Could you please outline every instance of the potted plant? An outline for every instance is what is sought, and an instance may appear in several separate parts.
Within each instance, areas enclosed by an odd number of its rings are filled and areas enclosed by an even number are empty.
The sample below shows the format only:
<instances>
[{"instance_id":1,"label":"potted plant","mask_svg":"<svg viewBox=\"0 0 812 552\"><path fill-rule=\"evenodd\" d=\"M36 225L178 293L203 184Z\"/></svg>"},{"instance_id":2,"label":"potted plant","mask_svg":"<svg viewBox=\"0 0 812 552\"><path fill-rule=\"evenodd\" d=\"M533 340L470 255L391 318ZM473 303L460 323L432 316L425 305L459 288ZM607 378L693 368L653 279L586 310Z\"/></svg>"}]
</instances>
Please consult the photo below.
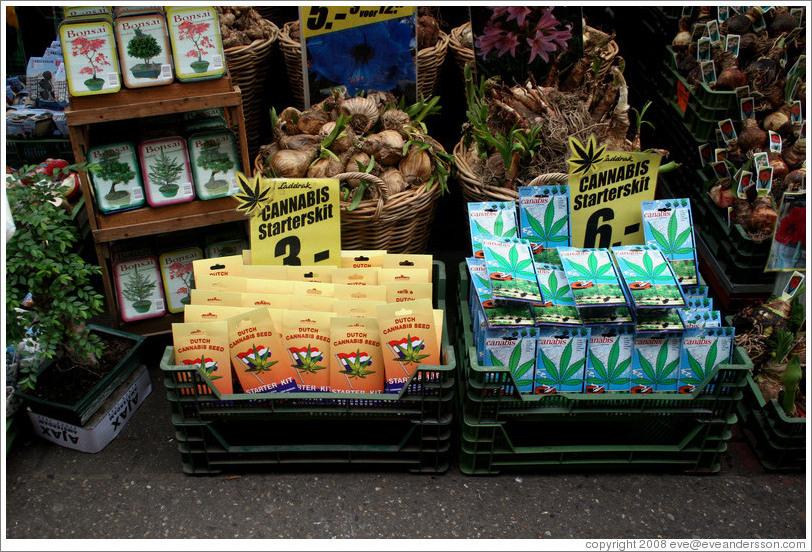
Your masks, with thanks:
<instances>
[{"instance_id":1,"label":"potted plant","mask_svg":"<svg viewBox=\"0 0 812 552\"><path fill-rule=\"evenodd\" d=\"M137 64L131 68L131 72L135 78L146 78L155 79L159 76L161 69L159 64L151 63L151 59L160 54L163 50L154 37L145 33L139 28L135 28L135 36L127 43L127 52L130 57L144 60L144 64Z\"/></svg>"},{"instance_id":2,"label":"potted plant","mask_svg":"<svg viewBox=\"0 0 812 552\"><path fill-rule=\"evenodd\" d=\"M155 164L150 167L149 177L152 182L159 186L157 190L165 197L170 198L175 196L179 190L179 186L176 182L178 178L184 169L182 164L175 159L177 158L168 156L162 149Z\"/></svg>"},{"instance_id":3,"label":"potted plant","mask_svg":"<svg viewBox=\"0 0 812 552\"><path fill-rule=\"evenodd\" d=\"M16 230L6 244L6 340L18 350L18 373L16 394L34 411L76 425L83 425L105 400L139 365L144 337L91 324L92 320L103 312L103 298L93 285L93 279L100 274L100 267L89 263L75 250L80 235L69 213L59 205L63 185L59 176L90 167L75 165L53 170L53 177L24 166L19 172L7 176L7 192Z\"/></svg>"},{"instance_id":4,"label":"potted plant","mask_svg":"<svg viewBox=\"0 0 812 552\"><path fill-rule=\"evenodd\" d=\"M206 54L207 50L213 48L214 45L209 37L204 34L209 28L210 24L205 22L195 23L189 21L185 21L178 26L179 35L180 41L190 40L195 46L186 53L186 57L197 57L197 60L191 63L190 66L194 72L199 73L205 72L208 69L209 61L203 60L202 56Z\"/></svg>"},{"instance_id":5,"label":"potted plant","mask_svg":"<svg viewBox=\"0 0 812 552\"><path fill-rule=\"evenodd\" d=\"M92 76L83 82L89 90L96 91L101 90L105 83L104 79L97 76L102 67L111 65L109 60L104 52L97 52L104 47L106 40L100 38L88 39L84 37L78 37L71 42L72 52L72 56L82 56L86 58L88 65L81 68L79 74Z\"/></svg>"},{"instance_id":6,"label":"potted plant","mask_svg":"<svg viewBox=\"0 0 812 552\"><path fill-rule=\"evenodd\" d=\"M772 470L804 469L806 464L806 428L804 384L806 375L805 358L806 337L805 332L805 309L799 298L805 294L803 285L789 301L779 298L746 307L730 319L737 331L736 343L744 348L753 359L753 373L748 376L743 398L738 409L745 435L763 465Z\"/></svg>"}]
</instances>

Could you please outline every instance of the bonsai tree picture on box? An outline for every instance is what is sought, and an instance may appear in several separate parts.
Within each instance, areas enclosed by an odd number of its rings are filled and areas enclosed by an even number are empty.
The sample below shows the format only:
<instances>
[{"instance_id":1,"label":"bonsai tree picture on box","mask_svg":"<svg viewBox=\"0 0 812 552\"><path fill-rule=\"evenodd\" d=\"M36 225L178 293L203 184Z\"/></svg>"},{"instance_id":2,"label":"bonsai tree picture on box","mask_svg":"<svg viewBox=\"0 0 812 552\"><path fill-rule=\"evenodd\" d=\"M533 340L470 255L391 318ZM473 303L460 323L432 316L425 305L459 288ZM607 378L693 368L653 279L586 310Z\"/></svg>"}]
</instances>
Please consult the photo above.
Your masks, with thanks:
<instances>
[{"instance_id":1,"label":"bonsai tree picture on box","mask_svg":"<svg viewBox=\"0 0 812 552\"><path fill-rule=\"evenodd\" d=\"M135 78L144 78L157 79L160 73L161 69L160 65L156 63L151 63L151 59L162 53L162 48L154 37L145 33L141 29L135 28L135 36L127 43L127 54L131 57L144 60L144 64L137 64L131 68L131 72Z\"/></svg>"},{"instance_id":2,"label":"bonsai tree picture on box","mask_svg":"<svg viewBox=\"0 0 812 552\"><path fill-rule=\"evenodd\" d=\"M103 78L99 78L98 73L102 72L102 67L111 65L110 61L104 52L97 52L105 46L106 40L101 38L89 39L83 37L79 37L71 41L72 53L73 57L81 56L86 58L88 64L81 68L79 74L92 76L84 82L85 86L90 90L96 91L101 90L105 82Z\"/></svg>"},{"instance_id":3,"label":"bonsai tree picture on box","mask_svg":"<svg viewBox=\"0 0 812 552\"><path fill-rule=\"evenodd\" d=\"M190 40L195 46L188 51L185 56L191 58L195 57L198 59L190 64L194 72L199 73L205 72L208 68L210 62L202 59L209 49L214 48L214 44L209 37L204 34L209 28L210 24L205 22L195 23L189 21L185 21L178 26L178 35L181 41Z\"/></svg>"},{"instance_id":4,"label":"bonsai tree picture on box","mask_svg":"<svg viewBox=\"0 0 812 552\"><path fill-rule=\"evenodd\" d=\"M73 165L54 169L53 176L35 172L33 167L22 167L19 172L7 176L7 194L16 229L6 245L6 341L18 350L18 392L25 403L74 424L83 424L115 388L122 373L124 378L137 367L137 353L144 337L101 327L89 322L103 312L103 295L93 286L93 279L101 274L101 268L86 261L76 250L79 232L69 212L60 205L60 197L64 190L61 175L67 175L79 169L90 170L89 165Z\"/></svg>"},{"instance_id":5,"label":"bonsai tree picture on box","mask_svg":"<svg viewBox=\"0 0 812 552\"><path fill-rule=\"evenodd\" d=\"M191 263L175 262L169 266L169 275L170 279L179 279L184 283L177 290L178 294L184 296L180 299L180 303L185 305L190 304L193 274L193 266Z\"/></svg>"},{"instance_id":6,"label":"bonsai tree picture on box","mask_svg":"<svg viewBox=\"0 0 812 552\"><path fill-rule=\"evenodd\" d=\"M97 174L101 177L111 182L110 189L104 198L111 204L123 204L129 201L130 193L126 190L116 190L117 184L125 184L135 177L135 173L127 163L119 161L119 152L112 150L106 150L102 155Z\"/></svg>"},{"instance_id":7,"label":"bonsai tree picture on box","mask_svg":"<svg viewBox=\"0 0 812 552\"><path fill-rule=\"evenodd\" d=\"M147 312L150 308L152 304L150 297L157 284L157 281L151 279L147 273L139 272L137 266L135 266L122 291L122 296L131 303L136 312L143 313Z\"/></svg>"},{"instance_id":8,"label":"bonsai tree picture on box","mask_svg":"<svg viewBox=\"0 0 812 552\"><path fill-rule=\"evenodd\" d=\"M202 145L197 163L199 167L212 171L210 179L206 182L205 186L210 192L215 193L223 190L227 188L229 184L227 180L223 179L216 179L216 175L221 172L224 173L234 167L234 163L229 157L227 153L220 150L220 145L217 140L208 140Z\"/></svg>"},{"instance_id":9,"label":"bonsai tree picture on box","mask_svg":"<svg viewBox=\"0 0 812 552\"><path fill-rule=\"evenodd\" d=\"M176 183L178 178L184 170L183 164L177 161L175 157L169 157L162 149L155 164L150 167L149 177L151 181L159 186L158 189L162 196L169 198L176 196L180 186Z\"/></svg>"}]
</instances>

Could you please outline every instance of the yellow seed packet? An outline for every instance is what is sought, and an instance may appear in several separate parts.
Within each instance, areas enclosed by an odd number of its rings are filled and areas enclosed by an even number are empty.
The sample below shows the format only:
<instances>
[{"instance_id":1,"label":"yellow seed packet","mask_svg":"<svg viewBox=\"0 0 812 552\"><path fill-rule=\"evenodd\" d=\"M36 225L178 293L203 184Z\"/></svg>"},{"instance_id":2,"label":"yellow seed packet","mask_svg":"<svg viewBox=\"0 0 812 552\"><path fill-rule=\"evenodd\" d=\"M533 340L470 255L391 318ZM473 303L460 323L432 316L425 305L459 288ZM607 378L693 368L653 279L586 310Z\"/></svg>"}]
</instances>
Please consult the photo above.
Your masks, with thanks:
<instances>
[{"instance_id":1,"label":"yellow seed packet","mask_svg":"<svg viewBox=\"0 0 812 552\"><path fill-rule=\"evenodd\" d=\"M399 303L413 301L421 299L432 299L432 284L428 283L419 283L403 282L401 283L390 283L383 285L386 289L386 301L389 303Z\"/></svg>"},{"instance_id":2,"label":"yellow seed packet","mask_svg":"<svg viewBox=\"0 0 812 552\"><path fill-rule=\"evenodd\" d=\"M386 287L381 285L353 286L347 286L337 285L335 288L335 294L334 296L336 300L369 301L386 301L387 295Z\"/></svg>"},{"instance_id":3,"label":"yellow seed packet","mask_svg":"<svg viewBox=\"0 0 812 552\"><path fill-rule=\"evenodd\" d=\"M336 267L332 266L318 265L303 265L299 266L286 266L287 272L287 279L295 281L306 281L331 283L332 279L332 272Z\"/></svg>"},{"instance_id":4,"label":"yellow seed packet","mask_svg":"<svg viewBox=\"0 0 812 552\"><path fill-rule=\"evenodd\" d=\"M396 268L381 268L379 275L379 284L383 284L396 282L423 283L431 283L431 272L427 273L425 269L417 268L404 268L398 267Z\"/></svg>"},{"instance_id":5,"label":"yellow seed packet","mask_svg":"<svg viewBox=\"0 0 812 552\"><path fill-rule=\"evenodd\" d=\"M287 280L287 267L283 265L243 265L243 276L249 278L265 279L276 280Z\"/></svg>"},{"instance_id":6,"label":"yellow seed packet","mask_svg":"<svg viewBox=\"0 0 812 552\"><path fill-rule=\"evenodd\" d=\"M184 322L190 323L195 322L214 322L227 319L232 316L240 314L245 312L249 309L243 307L229 306L198 305L190 304L184 310Z\"/></svg>"},{"instance_id":7,"label":"yellow seed packet","mask_svg":"<svg viewBox=\"0 0 812 552\"><path fill-rule=\"evenodd\" d=\"M246 278L245 283L245 292L252 293L281 294L289 295L293 293L294 287L294 282L284 279L272 279L250 278Z\"/></svg>"},{"instance_id":8,"label":"yellow seed packet","mask_svg":"<svg viewBox=\"0 0 812 552\"><path fill-rule=\"evenodd\" d=\"M383 258L386 254L386 250L342 250L341 255L341 268L358 268L383 267Z\"/></svg>"},{"instance_id":9,"label":"yellow seed packet","mask_svg":"<svg viewBox=\"0 0 812 552\"><path fill-rule=\"evenodd\" d=\"M245 307L254 308L263 307L279 309L286 309L290 307L290 296L283 294L253 293L241 293L241 306Z\"/></svg>"},{"instance_id":10,"label":"yellow seed packet","mask_svg":"<svg viewBox=\"0 0 812 552\"><path fill-rule=\"evenodd\" d=\"M368 301L346 300L336 300L333 307L333 311L337 316L344 317L377 317L376 306L387 302L374 300Z\"/></svg>"},{"instance_id":11,"label":"yellow seed packet","mask_svg":"<svg viewBox=\"0 0 812 552\"><path fill-rule=\"evenodd\" d=\"M377 285L379 282L379 277L380 267L367 267L365 268L337 268L333 270L332 277L333 284L360 285Z\"/></svg>"},{"instance_id":12,"label":"yellow seed packet","mask_svg":"<svg viewBox=\"0 0 812 552\"><path fill-rule=\"evenodd\" d=\"M444 318L444 311L441 309L433 309L435 329L437 342L442 354L443 339L442 338Z\"/></svg>"},{"instance_id":13,"label":"yellow seed packet","mask_svg":"<svg viewBox=\"0 0 812 552\"><path fill-rule=\"evenodd\" d=\"M199 277L205 274L213 276L242 276L243 264L243 259L242 254L236 255L205 259L200 259L193 261L193 271L196 283Z\"/></svg>"},{"instance_id":14,"label":"yellow seed packet","mask_svg":"<svg viewBox=\"0 0 812 552\"><path fill-rule=\"evenodd\" d=\"M191 290L191 304L198 305L227 306L244 306L242 303L242 293L233 291L217 291L209 289L198 289L196 288Z\"/></svg>"},{"instance_id":15,"label":"yellow seed packet","mask_svg":"<svg viewBox=\"0 0 812 552\"><path fill-rule=\"evenodd\" d=\"M291 306L296 309L301 310L324 312L332 312L334 308L335 298L331 297L322 297L310 295L295 295L291 297Z\"/></svg>"},{"instance_id":16,"label":"yellow seed packet","mask_svg":"<svg viewBox=\"0 0 812 552\"><path fill-rule=\"evenodd\" d=\"M330 335L330 320L335 314L331 312L318 312L303 310L287 310L282 313L282 341L297 384L300 391L315 392L330 392L330 373L329 369L331 344Z\"/></svg>"},{"instance_id":17,"label":"yellow seed packet","mask_svg":"<svg viewBox=\"0 0 812 552\"><path fill-rule=\"evenodd\" d=\"M198 277L197 275L195 278L194 288L202 290L246 292L246 278L239 276L230 276L226 277L207 274L202 274Z\"/></svg>"},{"instance_id":18,"label":"yellow seed packet","mask_svg":"<svg viewBox=\"0 0 812 552\"><path fill-rule=\"evenodd\" d=\"M440 364L440 348L436 335L434 314L431 299L419 299L406 304L390 303L376 306L378 323L380 328L386 375L385 393L399 393L420 366L431 365L435 366Z\"/></svg>"},{"instance_id":19,"label":"yellow seed packet","mask_svg":"<svg viewBox=\"0 0 812 552\"><path fill-rule=\"evenodd\" d=\"M228 322L224 321L201 323L172 323L172 331L176 365L194 367L203 373L221 394L233 394L233 388L231 367L229 357L228 330ZM198 389L198 393L207 394L212 391L208 389ZM192 389L181 389L182 394L190 394ZM185 377L186 373L176 372L177 376Z\"/></svg>"},{"instance_id":20,"label":"yellow seed packet","mask_svg":"<svg viewBox=\"0 0 812 552\"><path fill-rule=\"evenodd\" d=\"M230 359L232 366L245 393L286 392L297 391L297 386L278 333L274 327L270 313L267 308L256 308L228 318Z\"/></svg>"},{"instance_id":21,"label":"yellow seed packet","mask_svg":"<svg viewBox=\"0 0 812 552\"><path fill-rule=\"evenodd\" d=\"M306 295L312 297L329 297L331 298L335 296L335 285L331 283L304 281L292 281L294 295Z\"/></svg>"},{"instance_id":22,"label":"yellow seed packet","mask_svg":"<svg viewBox=\"0 0 812 552\"><path fill-rule=\"evenodd\" d=\"M382 351L380 345L380 334L376 318L334 317L330 321L331 351L330 360L330 386L332 392L359 393L383 393L385 375Z\"/></svg>"},{"instance_id":23,"label":"yellow seed packet","mask_svg":"<svg viewBox=\"0 0 812 552\"><path fill-rule=\"evenodd\" d=\"M382 269L419 269L424 271L427 279L426 281L432 282L432 274L433 256L429 254L395 254L391 253L384 256Z\"/></svg>"}]
</instances>

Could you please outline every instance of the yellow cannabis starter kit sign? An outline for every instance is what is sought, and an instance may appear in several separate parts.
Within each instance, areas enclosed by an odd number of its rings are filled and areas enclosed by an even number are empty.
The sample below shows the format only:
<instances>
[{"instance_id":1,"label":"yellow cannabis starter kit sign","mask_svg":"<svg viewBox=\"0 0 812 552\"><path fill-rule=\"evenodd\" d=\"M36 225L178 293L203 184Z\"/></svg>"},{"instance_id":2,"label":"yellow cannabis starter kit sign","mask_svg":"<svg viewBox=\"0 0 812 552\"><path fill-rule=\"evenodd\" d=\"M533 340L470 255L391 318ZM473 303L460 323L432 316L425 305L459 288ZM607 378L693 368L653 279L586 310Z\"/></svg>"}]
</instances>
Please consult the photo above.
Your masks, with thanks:
<instances>
[{"instance_id":1,"label":"yellow cannabis starter kit sign","mask_svg":"<svg viewBox=\"0 0 812 552\"><path fill-rule=\"evenodd\" d=\"M585 146L571 136L569 141L572 154L568 161L570 168L568 181L571 197L572 243L573 247L588 248L639 244L644 243L640 202L654 199L661 155L652 153L606 151L606 146L597 148L594 136L590 136Z\"/></svg>"},{"instance_id":2,"label":"yellow cannabis starter kit sign","mask_svg":"<svg viewBox=\"0 0 812 552\"><path fill-rule=\"evenodd\" d=\"M265 179L257 175L250 180L241 173L237 173L241 191L234 196L239 202L237 209L251 216L250 229L251 263L259 265L340 265L341 236L339 196L339 181L335 179Z\"/></svg>"}]
</instances>

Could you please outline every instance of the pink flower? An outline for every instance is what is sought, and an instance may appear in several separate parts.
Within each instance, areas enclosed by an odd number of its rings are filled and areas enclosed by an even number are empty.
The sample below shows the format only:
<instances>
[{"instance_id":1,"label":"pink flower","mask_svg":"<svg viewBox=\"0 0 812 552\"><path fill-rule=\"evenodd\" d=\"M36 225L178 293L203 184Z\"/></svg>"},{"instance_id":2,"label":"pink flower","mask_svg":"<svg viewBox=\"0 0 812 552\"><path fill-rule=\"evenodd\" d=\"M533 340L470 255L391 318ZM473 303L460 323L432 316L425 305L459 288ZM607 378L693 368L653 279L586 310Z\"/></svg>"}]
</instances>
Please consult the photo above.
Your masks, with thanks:
<instances>
[{"instance_id":1,"label":"pink flower","mask_svg":"<svg viewBox=\"0 0 812 552\"><path fill-rule=\"evenodd\" d=\"M490 19L493 21L494 20L505 15L510 8L508 7L490 7L492 14Z\"/></svg>"},{"instance_id":2,"label":"pink flower","mask_svg":"<svg viewBox=\"0 0 812 552\"><path fill-rule=\"evenodd\" d=\"M498 48L501 43L504 32L501 28L501 23L487 24L481 35L476 38L476 47L481 57L485 58L493 49Z\"/></svg>"},{"instance_id":3,"label":"pink flower","mask_svg":"<svg viewBox=\"0 0 812 552\"><path fill-rule=\"evenodd\" d=\"M542 31L537 31L535 37L526 39L528 43L531 47L531 51L529 61L531 64L537 55L546 62L549 62L549 58L548 53L552 53L556 51L556 45L546 37Z\"/></svg>"},{"instance_id":4,"label":"pink flower","mask_svg":"<svg viewBox=\"0 0 812 552\"><path fill-rule=\"evenodd\" d=\"M539 20L534 30L539 31L553 31L559 23L557 19L552 15L552 7L544 12L542 16Z\"/></svg>"},{"instance_id":5,"label":"pink flower","mask_svg":"<svg viewBox=\"0 0 812 552\"><path fill-rule=\"evenodd\" d=\"M514 6L512 7L507 7L506 9L508 17L507 17L506 21L516 20L518 25L520 28L524 26L527 16L531 14L533 10L527 7L519 6Z\"/></svg>"},{"instance_id":6,"label":"pink flower","mask_svg":"<svg viewBox=\"0 0 812 552\"><path fill-rule=\"evenodd\" d=\"M79 72L80 74L91 75L93 74L93 70L89 67L83 67Z\"/></svg>"},{"instance_id":7,"label":"pink flower","mask_svg":"<svg viewBox=\"0 0 812 552\"><path fill-rule=\"evenodd\" d=\"M506 52L510 52L511 57L515 57L515 49L519 44L519 40L518 36L513 33L505 33L499 45L499 57L502 57Z\"/></svg>"}]
</instances>

